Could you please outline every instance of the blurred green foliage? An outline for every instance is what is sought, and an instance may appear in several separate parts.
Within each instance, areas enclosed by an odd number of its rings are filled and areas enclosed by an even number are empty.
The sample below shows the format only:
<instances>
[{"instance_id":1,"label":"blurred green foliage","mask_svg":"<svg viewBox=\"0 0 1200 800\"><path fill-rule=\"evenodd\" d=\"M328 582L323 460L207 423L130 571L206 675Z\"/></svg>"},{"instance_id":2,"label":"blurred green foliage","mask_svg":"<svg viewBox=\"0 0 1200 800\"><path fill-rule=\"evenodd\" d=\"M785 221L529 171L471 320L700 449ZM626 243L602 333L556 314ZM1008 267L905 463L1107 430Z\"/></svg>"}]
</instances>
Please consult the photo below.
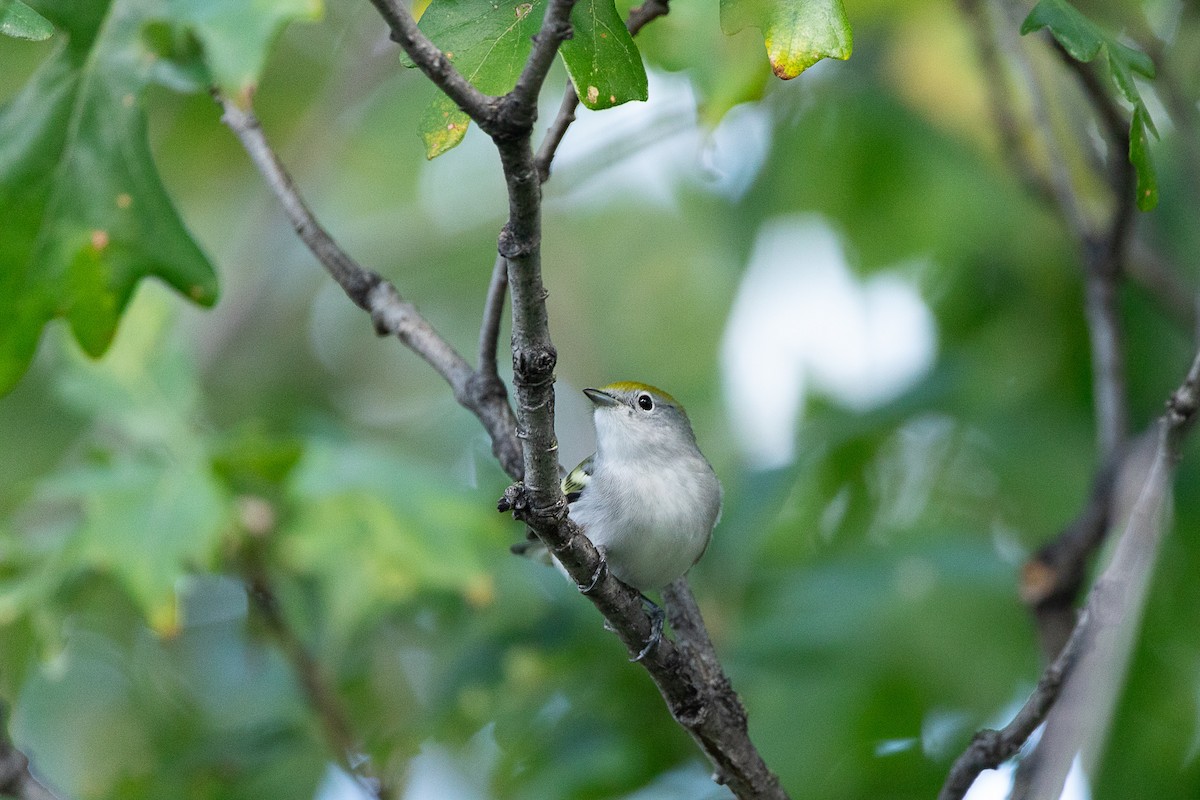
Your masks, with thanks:
<instances>
[{"instance_id":1,"label":"blurred green foliage","mask_svg":"<svg viewBox=\"0 0 1200 800\"><path fill-rule=\"evenodd\" d=\"M752 735L795 799L930 798L976 728L998 722L1032 687L1041 667L1031 621L1014 591L1020 562L1080 510L1096 462L1080 273L1068 232L1022 187L1001 155L965 18L934 2L851 4L856 56L779 84L754 34L721 35L717 0L680 4L637 39L654 81L689 80L695 106L569 153L594 118L584 110L546 189L544 260L559 367L559 430L566 464L589 452L590 424L576 388L626 378L653 381L682 399L727 489L724 518L692 581L720 653L749 710ZM67 798L324 798L335 761L297 669L243 587L254 554L293 632L326 674L374 771L398 787L436 786L449 798L723 798L648 679L559 575L507 553L522 531L492 509L506 482L479 427L422 361L393 341L380 339L301 247L208 98L145 85L149 147L168 194L219 274L222 300L211 310L194 309L154 282L141 282L104 359L88 359L61 323L51 323L30 370L0 403L0 681L9 734L48 784ZM332 3L322 23L288 27L267 62L254 100L265 128L319 216L352 254L393 281L463 353L472 353L505 204L497 160L477 131L446 157L426 163L418 129L435 92L417 72L402 69L370 4ZM794 464L762 471L746 463L721 390L721 336L759 229L791 212L817 213L842 236L856 277L900 273L917 286L937 325L935 365L900 396L869 410L851 410L816 392L807 398ZM1177 479L1175 518L1093 797L1193 798L1200 793L1200 591L1194 578L1200 559L1200 450L1191 443ZM1150 296L1130 284L1121 293L1135 422L1146 426L1184 373L1194 342ZM1197 186L1187 143L1157 110L1160 208L1139 218L1139 234L1182 265L1194 287ZM1161 70L1194 99L1200 16L1156 1L1080 5L1090 18L1145 43L1163 30ZM13 98L58 45L0 38L0 98ZM662 146L685 155L659 194L645 188L652 171L628 168L640 151ZM723 130L738 158L762 144L742 191L721 182ZM726 126L740 111L757 115L761 139ZM552 116L567 74L555 68L542 117ZM78 203L102 190L103 176L83 177ZM1082 97L1063 91L1064 114L1082 113Z\"/></svg>"}]
</instances>

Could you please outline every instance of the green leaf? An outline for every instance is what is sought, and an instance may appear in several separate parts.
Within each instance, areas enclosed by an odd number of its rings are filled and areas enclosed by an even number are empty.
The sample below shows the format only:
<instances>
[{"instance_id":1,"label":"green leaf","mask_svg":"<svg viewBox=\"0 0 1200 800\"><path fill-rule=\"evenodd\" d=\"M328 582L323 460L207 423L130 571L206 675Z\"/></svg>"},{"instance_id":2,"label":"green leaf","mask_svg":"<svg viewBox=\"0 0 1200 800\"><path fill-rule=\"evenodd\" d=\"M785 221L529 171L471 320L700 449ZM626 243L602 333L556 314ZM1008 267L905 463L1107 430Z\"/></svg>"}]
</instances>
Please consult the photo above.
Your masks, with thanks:
<instances>
[{"instance_id":1,"label":"green leaf","mask_svg":"<svg viewBox=\"0 0 1200 800\"><path fill-rule=\"evenodd\" d=\"M283 26L295 19L318 20L323 12L322 0L259 0L253 3L242 0L167 0L168 11L173 21L187 25L202 43L213 83L225 95L244 107L248 106L264 67L270 46Z\"/></svg>"},{"instance_id":2,"label":"green leaf","mask_svg":"<svg viewBox=\"0 0 1200 800\"><path fill-rule=\"evenodd\" d=\"M581 101L586 107L596 110L608 108L632 100L647 100L647 78L641 55L612 0L581 0L574 7L571 17L574 35L563 44L560 51L568 72Z\"/></svg>"},{"instance_id":3,"label":"green leaf","mask_svg":"<svg viewBox=\"0 0 1200 800\"><path fill-rule=\"evenodd\" d=\"M386 608L428 592L455 593L476 606L493 602L495 589L488 562L495 555L497 543L489 534L508 535L474 493L448 488L442 476L430 475L384 449L313 439L307 442L303 458L289 479L292 513L281 534L279 556L290 571L312 577L323 595L322 605L336 631L350 632Z\"/></svg>"},{"instance_id":4,"label":"green leaf","mask_svg":"<svg viewBox=\"0 0 1200 800\"><path fill-rule=\"evenodd\" d=\"M181 576L211 560L230 515L230 500L212 470L203 431L197 425L199 397L194 366L181 345L167 334L171 307L165 294L142 291L127 313L127 322L107 359L97 364L72 350L58 373L57 393L67 405L96 423L96 432L80 459L41 482L28 515L31 530L22 533L31 540L48 537L61 540L52 561L53 577L60 583L78 570L95 570L115 577L154 627L168 634L177 627L175 588ZM35 599L39 592L13 585L10 596L0 593L0 609L25 597ZM34 589L44 589L45 572L29 574Z\"/></svg>"},{"instance_id":5,"label":"green leaf","mask_svg":"<svg viewBox=\"0 0 1200 800\"><path fill-rule=\"evenodd\" d=\"M1151 210L1157 205L1157 180L1148 147L1147 131L1157 136L1157 132L1134 79L1135 72L1146 78L1156 77L1153 61L1145 54L1118 41L1065 0L1040 0L1021 25L1022 35L1046 28L1067 52L1078 61L1089 62L1102 55L1113 86L1133 107L1130 131L1129 158L1137 174L1136 203L1143 212Z\"/></svg>"},{"instance_id":6,"label":"green leaf","mask_svg":"<svg viewBox=\"0 0 1200 800\"><path fill-rule=\"evenodd\" d=\"M821 59L829 57L845 60L850 57L852 49L852 31L841 0L720 0L721 29L729 36L751 26L763 32L769 60L773 71L780 78L786 80L794 78Z\"/></svg>"},{"instance_id":7,"label":"green leaf","mask_svg":"<svg viewBox=\"0 0 1200 800\"><path fill-rule=\"evenodd\" d=\"M1149 211L1156 207L1158 200L1157 178L1153 162L1148 153L1148 140L1147 129L1153 132L1153 125L1144 105L1139 104L1134 110L1130 135L1129 159L1135 168L1137 177L1136 192L1136 202L1141 211Z\"/></svg>"},{"instance_id":8,"label":"green leaf","mask_svg":"<svg viewBox=\"0 0 1200 800\"><path fill-rule=\"evenodd\" d=\"M20 0L0 0L0 34L16 38L40 41L48 38L54 33L54 27L50 22Z\"/></svg>"},{"instance_id":9,"label":"green leaf","mask_svg":"<svg viewBox=\"0 0 1200 800\"><path fill-rule=\"evenodd\" d=\"M66 471L45 487L44 500L73 503L78 509L82 520L71 541L71 557L78 565L114 574L135 600L154 629L169 634L178 629L175 584L187 570L203 565L209 558L225 523L225 498L215 484L201 450L184 448L173 452L120 454L112 461Z\"/></svg>"},{"instance_id":10,"label":"green leaf","mask_svg":"<svg viewBox=\"0 0 1200 800\"><path fill-rule=\"evenodd\" d=\"M1042 0L1032 10L1022 24L1020 31L1023 36L1048 27L1054 36L1073 58L1082 62L1090 62L1105 43L1104 33L1093 22L1064 0Z\"/></svg>"},{"instance_id":11,"label":"green leaf","mask_svg":"<svg viewBox=\"0 0 1200 800\"><path fill-rule=\"evenodd\" d=\"M420 27L474 86L486 94L500 95L511 91L525 64L545 12L546 0L522 2L483 0L435 0L421 18ZM647 80L641 56L611 0L583 0L573 8L571 20L576 35L561 47L562 58L584 105L598 110L647 97ZM422 117L420 129L428 158L433 158L456 146L465 135L470 120L447 96L439 95ZM404 59L405 66L414 66L411 61Z\"/></svg>"},{"instance_id":12,"label":"green leaf","mask_svg":"<svg viewBox=\"0 0 1200 800\"><path fill-rule=\"evenodd\" d=\"M199 304L210 305L216 300L216 279L211 266L182 223L156 172L147 140L147 124L140 98L155 64L139 33L147 18L147 0L58 0L46 3L41 11L67 33L58 50L40 67L23 91L0 110L0 253L0 393L10 389L27 367L45 323L55 317L66 317L77 340L92 357L107 350L132 291L142 278L155 275Z\"/></svg>"}]
</instances>

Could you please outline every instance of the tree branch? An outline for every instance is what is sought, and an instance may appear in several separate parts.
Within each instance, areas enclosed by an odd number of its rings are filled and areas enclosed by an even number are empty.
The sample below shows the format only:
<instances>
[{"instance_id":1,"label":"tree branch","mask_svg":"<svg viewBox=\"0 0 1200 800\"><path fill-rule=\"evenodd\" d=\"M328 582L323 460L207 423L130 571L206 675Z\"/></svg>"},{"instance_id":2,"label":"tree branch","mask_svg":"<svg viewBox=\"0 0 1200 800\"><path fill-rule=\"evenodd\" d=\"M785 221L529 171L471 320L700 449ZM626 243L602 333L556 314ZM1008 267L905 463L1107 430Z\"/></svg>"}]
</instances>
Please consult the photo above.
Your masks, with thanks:
<instances>
[{"instance_id":1,"label":"tree branch","mask_svg":"<svg viewBox=\"0 0 1200 800\"><path fill-rule=\"evenodd\" d=\"M1119 311L1119 282L1125 275L1125 253L1134 225L1136 176L1128 158L1128 124L1109 92L1090 66L1075 60L1051 37L1043 37L1077 79L1109 142L1107 182L1113 197L1112 213L1102 228L1087 221L1082 212L1083 204L1061 158L1055 157L1053 132L1041 83L1012 31L1018 27L1013 4L1000 1L1011 25L1000 25L996 31L1001 48L1022 72L1029 89L1033 121L1050 155L1048 181L1034 180L1033 189L1039 197L1047 198L1076 243L1085 283L1084 311L1089 333L1097 443L1101 461L1114 470L1130 424L1122 327ZM1100 470L1087 508L1079 518L1060 534L1060 540L1047 545L1024 568L1022 593L1033 608L1047 661L1053 661L1075 623L1073 609L1088 561L1107 533L1109 491L1104 488L1113 476ZM993 103L998 118L1015 118L1010 94L993 92ZM981 34L981 57L999 70L999 54ZM984 17L978 0L961 0L964 10L978 20Z\"/></svg>"},{"instance_id":2,"label":"tree branch","mask_svg":"<svg viewBox=\"0 0 1200 800\"><path fill-rule=\"evenodd\" d=\"M543 183L549 179L551 164L564 137L568 128L576 120L576 113L579 103L579 97L573 84L568 80L558 113L547 130L537 154L535 160L540 179Z\"/></svg>"},{"instance_id":3,"label":"tree branch","mask_svg":"<svg viewBox=\"0 0 1200 800\"><path fill-rule=\"evenodd\" d=\"M608 573L597 550L569 517L559 481L558 447L554 427L554 370L558 356L550 337L541 268L541 179L531 147L532 114L536 112L536 98L553 55L569 30L566 25L574 0L551 0L534 48L515 90L502 100L503 113L512 115L514 136L492 136L501 157L509 198L509 218L498 240L498 251L506 261L512 307L512 339L517 418L524 459L524 482L509 488L499 506L528 524L580 587L588 587L586 596L607 619L631 655L640 652L651 631L639 594ZM670 640L663 638L641 661L659 688L674 718L687 730L716 767L716 779L729 785L739 798L786 798L776 776L768 769L748 737L746 713L724 674L711 675L701 668L699 660L686 658Z\"/></svg>"},{"instance_id":4,"label":"tree branch","mask_svg":"<svg viewBox=\"0 0 1200 800\"><path fill-rule=\"evenodd\" d=\"M548 4L540 29L534 37L533 48L513 89L501 99L501 112L523 137L526 128L531 130L537 114L537 102L544 82L562 43L574 35L569 17L576 0L552 0Z\"/></svg>"},{"instance_id":5,"label":"tree branch","mask_svg":"<svg viewBox=\"0 0 1200 800\"><path fill-rule=\"evenodd\" d=\"M1084 509L1059 535L1045 545L1023 565L1020 582L1020 598L1031 610L1036 620L1043 654L1048 662L1055 661L1077 624L1076 602L1086 576L1086 566L1090 557L1100 546L1110 526L1111 513L1118 475L1126 448L1122 448L1099 471L1095 477Z\"/></svg>"},{"instance_id":6,"label":"tree branch","mask_svg":"<svg viewBox=\"0 0 1200 800\"><path fill-rule=\"evenodd\" d=\"M1017 132L1022 121L1009 82L1004 79L1010 64L1016 68L1021 86L1027 87L1032 121L1047 141L1051 127L1047 107L1048 103L1032 65L1019 45L1015 33L1022 20L1009 12L998 25L988 10L1013 11L1013 5L1002 0L959 0L960 6L969 19L991 103L991 113L1000 138L1002 152L1031 195L1048 205L1059 216L1078 242L1083 240L1078 232L1087 230L1063 160L1049 155L1049 176L1040 175ZM1170 314L1190 334L1196 326L1196 309L1191 300L1195 291L1180 274L1142 243L1132 259L1128 255L1122 263L1124 277L1137 285ZM1126 205L1114 207L1117 216L1128 214L1120 223L1110 225L1119 235L1108 239L1109 250L1115 244L1120 251L1123 236L1132 233L1134 194L1133 184L1128 183L1133 173L1125 151L1118 153L1119 144L1112 149L1114 175L1121 178L1114 184L1115 202ZM1113 132L1113 113L1105 112L1105 130ZM1103 85L1089 79L1092 92L1098 89L1103 93ZM1116 132L1127 144L1128 127ZM1095 303L1099 310L1103 293L1097 292ZM1074 61L1073 70L1087 66ZM1114 107L1110 99L1105 99L1106 106ZM1097 315L1097 324L1102 324L1102 315ZM1116 189L1116 184L1124 184L1124 189Z\"/></svg>"},{"instance_id":7,"label":"tree branch","mask_svg":"<svg viewBox=\"0 0 1200 800\"><path fill-rule=\"evenodd\" d=\"M28 758L14 746L7 736L0 733L0 796L11 797L15 800L58 800L56 796L39 782L30 771Z\"/></svg>"},{"instance_id":8,"label":"tree branch","mask_svg":"<svg viewBox=\"0 0 1200 800\"><path fill-rule=\"evenodd\" d=\"M1073 632L1057 657L1044 671L1034 692L1008 725L1000 730L982 730L953 765L938 800L960 800L982 770L996 767L1016 753L1033 731L1046 719L1075 670L1099 639L1135 617L1146 581L1135 576L1150 569L1162 533L1161 512L1171 472L1179 460L1182 441L1194 425L1200 410L1200 355L1198 351L1183 383L1168 399L1166 412L1159 418L1157 442L1149 468L1145 470L1123 535L1111 562L1096 582ZM1088 696L1087 685L1079 690ZM1073 753L1077 743L1068 746Z\"/></svg>"},{"instance_id":9,"label":"tree branch","mask_svg":"<svg viewBox=\"0 0 1200 800\"><path fill-rule=\"evenodd\" d=\"M687 631L678 645L664 636L640 662L654 680L672 715L688 733L715 766L714 780L727 785L740 800L788 800L786 793L749 738L746 711L722 670L700 622L700 629ZM641 650L651 629L639 593L619 581L604 568L602 557L578 526L565 515L565 508L533 509L529 490L519 484L509 488L500 506L531 526L579 586L595 584L585 595L605 617L632 657ZM672 613L672 625L685 625L701 619L682 578L663 592L673 600L669 608L687 608L683 614ZM709 643L698 648L696 642Z\"/></svg>"},{"instance_id":10,"label":"tree branch","mask_svg":"<svg viewBox=\"0 0 1200 800\"><path fill-rule=\"evenodd\" d=\"M224 102L225 118L284 207L299 235L353 301L370 312L378 330L394 334L422 356L450 383L460 403L474 411L492 437L494 452L508 473L525 481L508 489L504 505L528 523L580 585L595 584L587 596L611 624L631 655L639 652L652 631L639 594L608 574L596 549L569 518L559 484L553 386L557 354L550 339L540 261L541 183L530 144L537 95L559 46L570 31L567 22L574 0L551 0L533 50L515 89L475 120L493 139L499 151L509 193L509 219L497 243L512 298L514 379L518 402L515 420L490 361L498 333L498 306L504 295L495 267L480 338L480 371L474 371L388 282L353 262L316 222L275 154L271 151L252 112ZM684 658L671 640L664 639L642 660L676 720L691 734L716 767L716 776L740 797L785 800L786 796L748 737L745 711L714 657ZM425 52L408 13L390 0L373 0L410 57L438 82L440 60ZM688 623L703 627L692 602L673 617L693 641L700 638ZM498 385L499 396L487 394Z\"/></svg>"},{"instance_id":11,"label":"tree branch","mask_svg":"<svg viewBox=\"0 0 1200 800\"><path fill-rule=\"evenodd\" d=\"M1107 229L1099 232L1076 231L1083 255L1086 283L1086 309L1092 348L1094 390L1100 451L1106 459L1115 452L1128 433L1129 418L1122 336L1118 305L1118 283L1124 271L1124 252L1134 224L1136 174L1129 160L1129 125L1123 113L1091 66L1075 59L1054 39L1051 44L1062 61L1076 76L1105 130L1109 143L1110 184L1114 206Z\"/></svg>"},{"instance_id":12,"label":"tree branch","mask_svg":"<svg viewBox=\"0 0 1200 800\"><path fill-rule=\"evenodd\" d=\"M249 597L253 608L289 663L318 722L331 752L346 773L358 779L358 785L377 800L392 797L392 791L373 770L369 761L359 761L362 745L353 732L349 717L323 668L285 618L273 584L258 549L258 541L246 548L243 571Z\"/></svg>"},{"instance_id":13,"label":"tree branch","mask_svg":"<svg viewBox=\"0 0 1200 800\"><path fill-rule=\"evenodd\" d=\"M497 359L501 320L505 304L508 281L506 259L498 254L495 261L485 303L480 332L478 360L477 370L481 376L487 376L499 380Z\"/></svg>"},{"instance_id":14,"label":"tree branch","mask_svg":"<svg viewBox=\"0 0 1200 800\"><path fill-rule=\"evenodd\" d=\"M370 0L391 29L391 38L400 46L419 69L485 131L491 132L497 105L496 99L480 92L463 76L455 69L449 58L430 40L420 30L408 9L399 0Z\"/></svg>"},{"instance_id":15,"label":"tree branch","mask_svg":"<svg viewBox=\"0 0 1200 800\"><path fill-rule=\"evenodd\" d=\"M415 307L401 296L393 284L355 262L318 222L299 194L294 182L266 140L259 122L251 108L243 109L222 97L216 96L224 111L222 119L235 133L269 187L283 206L286 215L301 239L353 302L369 313L379 335L394 335L432 366L451 386L455 399L478 418L491 438L493 453L507 473L515 477L521 474L520 445L516 438L514 418L503 385L480 377L457 352L424 318Z\"/></svg>"}]
</instances>

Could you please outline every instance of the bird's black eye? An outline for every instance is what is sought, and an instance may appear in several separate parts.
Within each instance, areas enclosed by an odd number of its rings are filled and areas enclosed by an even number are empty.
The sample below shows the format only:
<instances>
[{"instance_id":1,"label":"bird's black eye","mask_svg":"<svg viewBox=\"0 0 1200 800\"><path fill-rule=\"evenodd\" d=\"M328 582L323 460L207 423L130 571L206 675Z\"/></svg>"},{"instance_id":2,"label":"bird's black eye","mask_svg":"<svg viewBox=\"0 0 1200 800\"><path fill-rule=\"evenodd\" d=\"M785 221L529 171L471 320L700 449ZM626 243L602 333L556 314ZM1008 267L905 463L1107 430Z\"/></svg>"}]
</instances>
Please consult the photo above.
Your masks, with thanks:
<instances>
[{"instance_id":1,"label":"bird's black eye","mask_svg":"<svg viewBox=\"0 0 1200 800\"><path fill-rule=\"evenodd\" d=\"M654 403L652 398L648 393L643 393L638 396L637 401L638 406L643 410L648 412L654 409Z\"/></svg>"}]
</instances>

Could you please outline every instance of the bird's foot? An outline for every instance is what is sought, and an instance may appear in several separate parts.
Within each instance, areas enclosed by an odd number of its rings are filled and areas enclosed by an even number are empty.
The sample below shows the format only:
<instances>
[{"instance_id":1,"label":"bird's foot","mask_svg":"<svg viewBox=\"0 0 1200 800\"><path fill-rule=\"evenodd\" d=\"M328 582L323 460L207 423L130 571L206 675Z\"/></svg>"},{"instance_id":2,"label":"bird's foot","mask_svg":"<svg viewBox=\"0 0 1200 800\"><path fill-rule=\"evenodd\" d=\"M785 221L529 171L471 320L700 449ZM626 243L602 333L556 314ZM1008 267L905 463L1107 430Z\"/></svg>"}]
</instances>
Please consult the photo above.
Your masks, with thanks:
<instances>
[{"instance_id":1,"label":"bird's foot","mask_svg":"<svg viewBox=\"0 0 1200 800\"><path fill-rule=\"evenodd\" d=\"M641 596L643 605L650 619L651 627L650 635L645 645L637 655L629 660L633 663L640 662L662 639L664 627L665 613L663 609L644 595Z\"/></svg>"},{"instance_id":2,"label":"bird's foot","mask_svg":"<svg viewBox=\"0 0 1200 800\"><path fill-rule=\"evenodd\" d=\"M580 592L586 595L593 592L608 570L607 563L602 551L599 564L589 582L586 584L579 583L577 586Z\"/></svg>"},{"instance_id":3,"label":"bird's foot","mask_svg":"<svg viewBox=\"0 0 1200 800\"><path fill-rule=\"evenodd\" d=\"M523 482L518 481L506 488L502 496L497 503L497 510L502 513L511 511L516 519L528 509L529 504L528 493Z\"/></svg>"}]
</instances>

